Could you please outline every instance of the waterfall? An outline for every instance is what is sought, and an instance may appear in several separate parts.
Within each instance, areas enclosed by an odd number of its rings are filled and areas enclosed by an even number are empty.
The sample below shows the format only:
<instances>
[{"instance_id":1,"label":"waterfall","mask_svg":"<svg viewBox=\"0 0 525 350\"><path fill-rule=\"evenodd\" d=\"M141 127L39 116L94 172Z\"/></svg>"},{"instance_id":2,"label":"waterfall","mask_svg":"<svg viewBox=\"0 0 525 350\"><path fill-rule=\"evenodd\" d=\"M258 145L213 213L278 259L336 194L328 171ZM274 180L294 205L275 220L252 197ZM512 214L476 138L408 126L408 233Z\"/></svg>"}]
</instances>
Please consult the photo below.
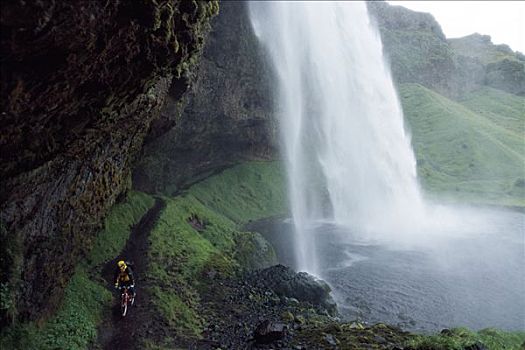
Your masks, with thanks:
<instances>
[{"instance_id":1,"label":"waterfall","mask_svg":"<svg viewBox=\"0 0 525 350\"><path fill-rule=\"evenodd\" d=\"M284 157L288 175L289 195L296 235L297 258L298 268L316 274L317 270L315 254L316 226L320 222L331 222L337 225L347 226L369 235L381 232L394 232L414 223L414 218L423 217L424 208L417 179L415 158L404 123L402 111L392 80L390 71L383 56L381 39L368 14L366 4L361 2L306 2L262 1L249 3L249 14L256 35L269 54L278 78L276 90L276 112L280 119Z\"/></svg>"}]
</instances>

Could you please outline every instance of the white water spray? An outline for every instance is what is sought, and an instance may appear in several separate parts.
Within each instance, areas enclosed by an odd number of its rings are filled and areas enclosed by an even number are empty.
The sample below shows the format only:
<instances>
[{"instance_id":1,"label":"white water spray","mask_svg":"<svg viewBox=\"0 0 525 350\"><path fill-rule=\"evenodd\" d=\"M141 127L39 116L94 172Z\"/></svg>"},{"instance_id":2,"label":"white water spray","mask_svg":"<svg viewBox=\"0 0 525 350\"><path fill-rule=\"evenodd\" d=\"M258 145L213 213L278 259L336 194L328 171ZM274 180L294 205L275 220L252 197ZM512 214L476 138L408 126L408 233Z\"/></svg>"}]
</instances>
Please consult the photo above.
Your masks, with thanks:
<instances>
[{"instance_id":1,"label":"white water spray","mask_svg":"<svg viewBox=\"0 0 525 350\"><path fill-rule=\"evenodd\" d=\"M269 53L278 76L278 101L277 112L280 117L289 184L289 193L296 234L298 268L318 275L315 253L315 226L320 222L330 221L338 225L351 227L367 234L394 234L419 225L414 220L424 220L425 210L417 179L415 158L403 122L403 116L388 66L385 64L380 37L370 20L365 3L357 2L253 2L249 4L251 20L256 34Z\"/></svg>"}]
</instances>

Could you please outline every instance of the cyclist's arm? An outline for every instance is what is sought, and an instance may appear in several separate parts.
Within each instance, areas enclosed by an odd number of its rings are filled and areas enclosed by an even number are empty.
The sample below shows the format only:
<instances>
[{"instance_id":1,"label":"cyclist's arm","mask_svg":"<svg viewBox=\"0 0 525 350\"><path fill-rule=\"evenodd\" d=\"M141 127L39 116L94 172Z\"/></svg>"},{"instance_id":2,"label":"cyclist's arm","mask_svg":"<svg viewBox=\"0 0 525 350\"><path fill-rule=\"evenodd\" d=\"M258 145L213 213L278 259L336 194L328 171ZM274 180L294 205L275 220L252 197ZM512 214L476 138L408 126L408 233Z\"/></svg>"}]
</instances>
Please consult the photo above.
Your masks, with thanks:
<instances>
[{"instance_id":1,"label":"cyclist's arm","mask_svg":"<svg viewBox=\"0 0 525 350\"><path fill-rule=\"evenodd\" d=\"M114 276L115 284L117 287L119 284L119 271L117 271Z\"/></svg>"},{"instance_id":2,"label":"cyclist's arm","mask_svg":"<svg viewBox=\"0 0 525 350\"><path fill-rule=\"evenodd\" d=\"M134 275L132 270L129 266L128 268L128 275L130 279L131 284L134 284Z\"/></svg>"}]
</instances>

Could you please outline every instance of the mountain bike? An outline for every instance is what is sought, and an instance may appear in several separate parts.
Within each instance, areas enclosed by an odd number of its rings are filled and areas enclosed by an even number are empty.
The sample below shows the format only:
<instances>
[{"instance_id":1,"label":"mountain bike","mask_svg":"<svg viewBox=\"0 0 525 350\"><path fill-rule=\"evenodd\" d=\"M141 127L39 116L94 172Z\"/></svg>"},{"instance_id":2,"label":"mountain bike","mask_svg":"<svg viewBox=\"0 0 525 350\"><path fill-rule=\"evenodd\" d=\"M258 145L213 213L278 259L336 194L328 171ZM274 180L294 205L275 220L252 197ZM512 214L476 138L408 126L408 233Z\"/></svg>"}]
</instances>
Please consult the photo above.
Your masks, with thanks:
<instances>
[{"instance_id":1,"label":"mountain bike","mask_svg":"<svg viewBox=\"0 0 525 350\"><path fill-rule=\"evenodd\" d=\"M125 317L128 311L128 307L134 304L134 298L132 294L130 294L128 286L122 286L118 289L122 291L121 294L121 313L122 317ZM132 284L131 287L135 287Z\"/></svg>"}]
</instances>

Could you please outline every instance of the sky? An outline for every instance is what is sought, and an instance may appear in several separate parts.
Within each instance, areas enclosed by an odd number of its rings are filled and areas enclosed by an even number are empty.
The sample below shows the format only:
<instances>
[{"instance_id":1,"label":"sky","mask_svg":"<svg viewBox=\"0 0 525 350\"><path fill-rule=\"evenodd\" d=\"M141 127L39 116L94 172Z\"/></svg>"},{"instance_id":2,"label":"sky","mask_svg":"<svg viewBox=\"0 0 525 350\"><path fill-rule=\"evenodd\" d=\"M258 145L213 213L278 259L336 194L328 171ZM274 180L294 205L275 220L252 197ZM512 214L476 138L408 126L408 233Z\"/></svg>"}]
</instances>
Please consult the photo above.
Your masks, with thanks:
<instances>
[{"instance_id":1,"label":"sky","mask_svg":"<svg viewBox=\"0 0 525 350\"><path fill-rule=\"evenodd\" d=\"M406 1L386 1L392 5L400 5L419 12L427 12L431 13L441 26L444 33L447 38L453 38L465 36L476 32L485 35L490 35L494 44L506 44L510 46L512 50L525 53L525 1Z\"/></svg>"}]
</instances>

